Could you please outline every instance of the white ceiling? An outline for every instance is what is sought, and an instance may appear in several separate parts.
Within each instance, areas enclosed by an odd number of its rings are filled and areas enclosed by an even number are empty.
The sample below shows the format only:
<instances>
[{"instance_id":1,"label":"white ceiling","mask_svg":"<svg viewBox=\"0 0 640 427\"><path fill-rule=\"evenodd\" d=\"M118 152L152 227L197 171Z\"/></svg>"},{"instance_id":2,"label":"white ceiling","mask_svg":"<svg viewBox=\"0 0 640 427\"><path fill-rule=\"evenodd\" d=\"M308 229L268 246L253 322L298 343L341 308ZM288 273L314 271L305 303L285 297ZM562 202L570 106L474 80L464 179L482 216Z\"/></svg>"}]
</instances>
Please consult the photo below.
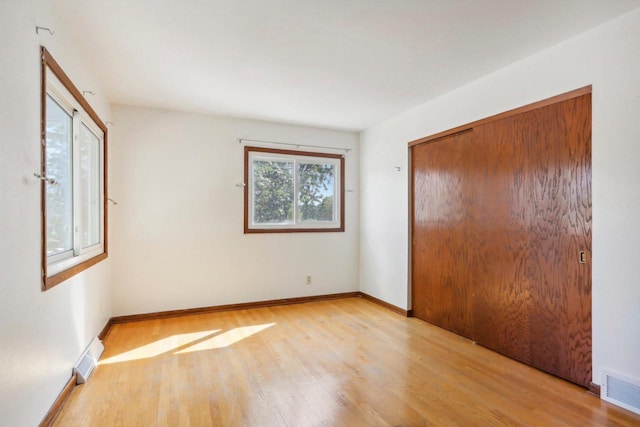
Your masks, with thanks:
<instances>
[{"instance_id":1,"label":"white ceiling","mask_svg":"<svg viewBox=\"0 0 640 427\"><path fill-rule=\"evenodd\" d=\"M73 26L82 44L83 54L102 82L108 98L117 103L244 117L351 130L362 130L390 116L412 108L475 79L640 6L640 0L109 0L55 0L56 11Z\"/></svg>"}]
</instances>

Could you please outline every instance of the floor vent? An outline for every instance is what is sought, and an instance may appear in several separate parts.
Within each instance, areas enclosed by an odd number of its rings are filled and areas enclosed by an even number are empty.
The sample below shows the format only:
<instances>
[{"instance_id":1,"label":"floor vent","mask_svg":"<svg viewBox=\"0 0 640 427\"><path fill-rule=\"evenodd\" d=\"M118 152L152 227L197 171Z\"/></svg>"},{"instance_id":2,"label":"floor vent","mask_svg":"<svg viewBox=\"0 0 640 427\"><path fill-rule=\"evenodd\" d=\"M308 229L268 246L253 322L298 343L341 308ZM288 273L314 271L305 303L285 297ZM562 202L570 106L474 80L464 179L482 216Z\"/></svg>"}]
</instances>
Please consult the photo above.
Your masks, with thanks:
<instances>
[{"instance_id":1,"label":"floor vent","mask_svg":"<svg viewBox=\"0 0 640 427\"><path fill-rule=\"evenodd\" d=\"M77 376L76 384L81 384L85 383L95 367L104 349L102 342L96 337L94 337L88 347L84 351L79 360L74 367L74 372Z\"/></svg>"},{"instance_id":2,"label":"floor vent","mask_svg":"<svg viewBox=\"0 0 640 427\"><path fill-rule=\"evenodd\" d=\"M640 415L640 380L627 377L607 370L603 370L603 383L601 387L601 398L607 401L622 407Z\"/></svg>"}]
</instances>

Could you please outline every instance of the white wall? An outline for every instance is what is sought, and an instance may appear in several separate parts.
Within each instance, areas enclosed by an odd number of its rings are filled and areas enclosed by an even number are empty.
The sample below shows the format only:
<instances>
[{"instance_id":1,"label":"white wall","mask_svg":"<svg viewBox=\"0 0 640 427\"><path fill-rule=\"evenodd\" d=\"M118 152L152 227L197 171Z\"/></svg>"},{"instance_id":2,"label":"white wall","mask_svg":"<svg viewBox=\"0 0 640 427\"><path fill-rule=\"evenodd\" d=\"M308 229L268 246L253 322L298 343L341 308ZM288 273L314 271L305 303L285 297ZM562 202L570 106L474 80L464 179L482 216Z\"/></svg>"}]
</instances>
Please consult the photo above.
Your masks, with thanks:
<instances>
[{"instance_id":1,"label":"white wall","mask_svg":"<svg viewBox=\"0 0 640 427\"><path fill-rule=\"evenodd\" d=\"M114 107L114 135L110 160L112 175L110 194L119 203L111 211L111 245L113 265L113 299L114 315L120 315L354 291L358 290L358 135L354 133L239 119L226 118L118 105ZM245 138L347 148L353 149L345 156L345 188L354 190L346 193L346 232L340 233L243 234L243 189L235 186L243 181L243 145L238 143L238 138ZM312 275L312 285L305 285L306 275Z\"/></svg>"},{"instance_id":2,"label":"white wall","mask_svg":"<svg viewBox=\"0 0 640 427\"><path fill-rule=\"evenodd\" d=\"M70 377L73 365L89 342L104 326L110 315L110 261L105 261L46 292L41 291L41 265L40 184L32 175L40 169L40 72L39 45L45 45L78 86L96 92L96 97L89 100L104 120L109 119L109 108L100 95L100 90L82 64L72 41L65 40L66 29L49 8L49 2L0 0L0 275L0 425L16 427L38 425ZM57 31L54 36L35 32L35 24L52 27Z\"/></svg>"},{"instance_id":3,"label":"white wall","mask_svg":"<svg viewBox=\"0 0 640 427\"><path fill-rule=\"evenodd\" d=\"M640 167L640 126L640 9L631 13L512 65L371 128L361 134L361 192L360 287L362 291L404 308L409 308L407 277L408 271L407 229L408 225L408 142L428 135L591 84L593 88L593 268L593 351L594 383L601 383L601 369L606 367L640 379L640 243ZM396 165L403 166L400 174L393 169Z\"/></svg>"}]
</instances>

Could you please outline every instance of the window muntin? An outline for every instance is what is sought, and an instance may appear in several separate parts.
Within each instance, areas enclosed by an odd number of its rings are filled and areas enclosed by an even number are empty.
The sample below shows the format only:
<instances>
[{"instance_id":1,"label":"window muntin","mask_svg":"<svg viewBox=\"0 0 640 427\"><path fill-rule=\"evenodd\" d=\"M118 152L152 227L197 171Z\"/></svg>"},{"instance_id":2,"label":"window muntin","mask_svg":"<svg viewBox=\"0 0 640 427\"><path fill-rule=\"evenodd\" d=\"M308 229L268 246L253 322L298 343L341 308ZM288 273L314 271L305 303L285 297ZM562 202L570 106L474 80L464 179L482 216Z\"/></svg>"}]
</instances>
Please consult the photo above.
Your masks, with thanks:
<instances>
[{"instance_id":1,"label":"window muntin","mask_svg":"<svg viewBox=\"0 0 640 427\"><path fill-rule=\"evenodd\" d=\"M344 217L343 197L344 193L343 177L344 158L340 155L271 149L245 146L245 233L325 231L344 231L343 221Z\"/></svg>"},{"instance_id":2,"label":"window muntin","mask_svg":"<svg viewBox=\"0 0 640 427\"><path fill-rule=\"evenodd\" d=\"M106 172L106 127L68 77L46 50L42 47L42 85L43 89L42 120L43 131L42 158L42 175L47 179L42 181L43 200L43 289L48 289L106 258L106 206L105 202Z\"/></svg>"}]
</instances>

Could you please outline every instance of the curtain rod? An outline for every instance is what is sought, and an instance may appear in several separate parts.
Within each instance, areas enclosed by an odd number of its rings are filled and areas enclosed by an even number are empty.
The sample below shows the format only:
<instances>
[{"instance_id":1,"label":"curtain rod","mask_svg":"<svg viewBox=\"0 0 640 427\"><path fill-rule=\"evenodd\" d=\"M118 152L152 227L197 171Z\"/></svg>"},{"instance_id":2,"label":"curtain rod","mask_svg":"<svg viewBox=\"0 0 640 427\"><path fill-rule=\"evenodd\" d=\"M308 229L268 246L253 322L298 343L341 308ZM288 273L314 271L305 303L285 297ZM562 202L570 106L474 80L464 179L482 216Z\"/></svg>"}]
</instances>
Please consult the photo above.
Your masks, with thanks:
<instances>
[{"instance_id":1,"label":"curtain rod","mask_svg":"<svg viewBox=\"0 0 640 427\"><path fill-rule=\"evenodd\" d=\"M274 144L279 145L294 146L298 148L301 147L305 147L322 149L326 149L344 151L346 154L352 150L348 148L336 147L322 146L302 144L280 142L272 141L260 140L240 138L238 140L241 145L244 142L252 142Z\"/></svg>"}]
</instances>

